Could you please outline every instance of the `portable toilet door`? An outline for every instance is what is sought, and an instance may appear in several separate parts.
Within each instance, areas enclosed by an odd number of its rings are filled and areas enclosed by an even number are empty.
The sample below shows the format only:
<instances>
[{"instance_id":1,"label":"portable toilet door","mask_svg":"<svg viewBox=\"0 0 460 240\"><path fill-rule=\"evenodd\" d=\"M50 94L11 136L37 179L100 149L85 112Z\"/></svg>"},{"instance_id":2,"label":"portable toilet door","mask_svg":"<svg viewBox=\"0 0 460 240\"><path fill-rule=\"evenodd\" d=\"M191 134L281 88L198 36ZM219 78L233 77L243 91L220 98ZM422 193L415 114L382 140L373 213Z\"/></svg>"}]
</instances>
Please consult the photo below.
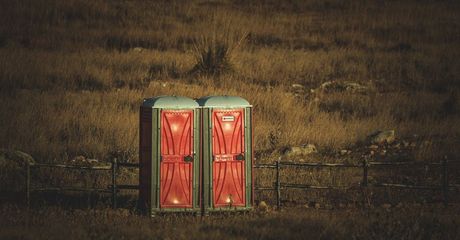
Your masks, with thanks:
<instances>
[{"instance_id":1,"label":"portable toilet door","mask_svg":"<svg viewBox=\"0 0 460 240\"><path fill-rule=\"evenodd\" d=\"M140 143L139 152L140 156L139 193L139 207L152 216L159 212L168 212L201 211L199 185L200 179L199 138L200 134L199 123L199 106L195 101L189 98L172 96L163 96L144 100L140 112Z\"/></svg>"},{"instance_id":2,"label":"portable toilet door","mask_svg":"<svg viewBox=\"0 0 460 240\"><path fill-rule=\"evenodd\" d=\"M204 211L249 210L253 205L253 159L252 116L252 106L244 99L239 97L223 96L211 96L201 98L197 100L202 108L202 140L203 182L203 199Z\"/></svg>"}]
</instances>

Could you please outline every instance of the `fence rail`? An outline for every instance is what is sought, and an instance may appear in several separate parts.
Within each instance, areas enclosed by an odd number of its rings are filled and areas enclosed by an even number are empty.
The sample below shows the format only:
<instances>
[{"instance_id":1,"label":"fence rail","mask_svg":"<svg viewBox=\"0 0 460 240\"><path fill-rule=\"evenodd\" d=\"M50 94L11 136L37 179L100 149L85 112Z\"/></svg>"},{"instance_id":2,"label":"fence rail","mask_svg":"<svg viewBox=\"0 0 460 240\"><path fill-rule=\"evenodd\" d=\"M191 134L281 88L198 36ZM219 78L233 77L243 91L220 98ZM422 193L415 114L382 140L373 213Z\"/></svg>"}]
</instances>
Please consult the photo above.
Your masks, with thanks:
<instances>
[{"instance_id":1,"label":"fence rail","mask_svg":"<svg viewBox=\"0 0 460 240\"><path fill-rule=\"evenodd\" d=\"M276 171L275 180L272 186L263 186L255 185L254 189L258 191L275 191L277 207L281 208L281 190L292 189L310 189L331 190L335 189L344 190L357 187L363 189L370 187L403 188L407 189L428 190L438 190L442 191L444 204L448 206L449 200L449 191L456 191L460 190L460 184L450 184L448 177L448 167L456 164L460 164L460 161L448 161L444 159L440 162L431 163L410 161L404 162L384 162L368 161L368 159L363 159L361 164L327 163L301 163L297 162L283 161L279 158L274 164L256 164L253 168L260 169L268 169ZM60 191L69 191L92 192L111 193L112 202L112 208L117 208L117 195L120 190L138 190L140 186L136 185L117 184L118 168L139 168L139 164L133 163L118 162L117 159L113 159L110 166L85 166L58 164L49 164L41 163L26 165L26 197L27 205L30 206L30 192ZM60 186L31 187L31 170L39 168L54 168L95 171L110 171L111 175L111 184L104 188L90 188L66 186ZM301 184L285 183L281 181L281 169L290 167L299 168L355 168L362 169L362 180L359 185L349 186L324 186ZM376 167L409 166L415 165L428 166L441 166L441 181L440 185L431 186L409 185L398 183L368 183L368 175L369 168Z\"/></svg>"},{"instance_id":2,"label":"fence rail","mask_svg":"<svg viewBox=\"0 0 460 240\"><path fill-rule=\"evenodd\" d=\"M276 197L277 207L281 208L281 190L290 189L322 189L326 190L339 189L349 189L354 187L358 187L364 190L365 188L372 187L399 188L425 190L438 190L442 191L443 197L443 203L447 206L449 202L449 191L460 190L460 184L449 184L448 171L449 166L460 164L460 161L447 161L446 157L440 162L420 162L416 161L390 162L386 162L368 161L368 159L363 159L361 164L324 163L303 163L284 161L282 161L280 157L274 164L258 164L253 167L260 169L274 169L276 172L276 182L274 183L274 187L262 186L260 187L256 186L255 190L268 190L275 191ZM320 186L301 184L283 183L280 179L280 170L284 167L307 168L362 168L362 180L358 186ZM368 180L369 178L369 168L374 167L410 166L441 166L441 184L432 186L412 185L397 183L375 183L369 184ZM363 202L365 202L365 196L363 196Z\"/></svg>"},{"instance_id":3,"label":"fence rail","mask_svg":"<svg viewBox=\"0 0 460 240\"><path fill-rule=\"evenodd\" d=\"M28 164L26 166L26 202L29 207L30 205L30 192L42 192L65 191L91 192L110 193L112 200L112 208L117 208L117 195L120 190L138 190L139 186L137 185L131 185L117 184L117 180L118 170L120 167L131 168L139 168L139 164L131 163L120 163L114 158L109 166L81 166L77 165L55 164L42 163ZM76 186L56 186L34 187L31 186L31 169L38 169L41 168L55 168L76 170L97 171L111 171L111 184L106 187L108 188L74 187Z\"/></svg>"}]
</instances>

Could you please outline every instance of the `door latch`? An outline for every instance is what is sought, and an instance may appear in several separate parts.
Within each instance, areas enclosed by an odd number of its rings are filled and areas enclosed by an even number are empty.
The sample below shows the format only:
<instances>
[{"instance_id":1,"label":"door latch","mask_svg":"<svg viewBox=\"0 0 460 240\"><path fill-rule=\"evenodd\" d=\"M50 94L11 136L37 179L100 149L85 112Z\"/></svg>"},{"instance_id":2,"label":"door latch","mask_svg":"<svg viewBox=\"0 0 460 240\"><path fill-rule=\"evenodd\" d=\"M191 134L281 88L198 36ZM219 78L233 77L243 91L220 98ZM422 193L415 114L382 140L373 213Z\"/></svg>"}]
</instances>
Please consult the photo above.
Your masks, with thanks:
<instances>
[{"instance_id":1,"label":"door latch","mask_svg":"<svg viewBox=\"0 0 460 240\"><path fill-rule=\"evenodd\" d=\"M186 162L192 162L193 161L193 157L190 155L186 156L184 158L185 163Z\"/></svg>"}]
</instances>

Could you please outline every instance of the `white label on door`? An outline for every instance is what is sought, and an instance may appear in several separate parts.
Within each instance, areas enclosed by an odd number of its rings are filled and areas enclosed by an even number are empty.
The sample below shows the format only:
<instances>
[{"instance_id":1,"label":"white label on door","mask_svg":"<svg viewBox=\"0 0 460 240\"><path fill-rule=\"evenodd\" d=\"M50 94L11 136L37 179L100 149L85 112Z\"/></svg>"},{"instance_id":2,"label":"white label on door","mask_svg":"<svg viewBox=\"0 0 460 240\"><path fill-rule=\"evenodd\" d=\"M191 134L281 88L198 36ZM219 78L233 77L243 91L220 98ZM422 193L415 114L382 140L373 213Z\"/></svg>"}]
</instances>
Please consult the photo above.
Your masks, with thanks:
<instances>
[{"instance_id":1,"label":"white label on door","mask_svg":"<svg viewBox=\"0 0 460 240\"><path fill-rule=\"evenodd\" d=\"M235 117L233 116L223 116L222 119L223 122L231 122L235 120Z\"/></svg>"}]
</instances>

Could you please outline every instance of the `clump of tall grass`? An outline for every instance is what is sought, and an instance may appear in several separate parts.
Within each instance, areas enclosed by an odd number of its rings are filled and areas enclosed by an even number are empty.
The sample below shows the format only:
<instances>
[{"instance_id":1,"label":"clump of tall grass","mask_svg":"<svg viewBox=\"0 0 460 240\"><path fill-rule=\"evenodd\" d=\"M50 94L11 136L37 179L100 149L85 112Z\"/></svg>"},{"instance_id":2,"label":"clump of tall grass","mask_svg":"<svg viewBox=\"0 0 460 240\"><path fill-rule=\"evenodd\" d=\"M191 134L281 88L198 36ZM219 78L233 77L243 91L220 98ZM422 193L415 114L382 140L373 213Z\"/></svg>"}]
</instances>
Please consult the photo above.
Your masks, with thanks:
<instances>
[{"instance_id":1,"label":"clump of tall grass","mask_svg":"<svg viewBox=\"0 0 460 240\"><path fill-rule=\"evenodd\" d=\"M192 74L217 75L234 72L235 68L234 61L234 52L243 45L246 35L243 36L236 39L228 33L221 35L217 34L210 37L201 37L197 40L195 42L192 50L196 63L192 70L190 71Z\"/></svg>"},{"instance_id":2,"label":"clump of tall grass","mask_svg":"<svg viewBox=\"0 0 460 240\"><path fill-rule=\"evenodd\" d=\"M218 76L223 74L235 72L235 52L241 49L243 46L247 37L247 33L238 29L234 29L235 23L233 20L233 16L223 15L225 16L212 16L212 29L207 33L195 38L191 51L195 59L195 64L190 72L191 74L210 75Z\"/></svg>"}]
</instances>

